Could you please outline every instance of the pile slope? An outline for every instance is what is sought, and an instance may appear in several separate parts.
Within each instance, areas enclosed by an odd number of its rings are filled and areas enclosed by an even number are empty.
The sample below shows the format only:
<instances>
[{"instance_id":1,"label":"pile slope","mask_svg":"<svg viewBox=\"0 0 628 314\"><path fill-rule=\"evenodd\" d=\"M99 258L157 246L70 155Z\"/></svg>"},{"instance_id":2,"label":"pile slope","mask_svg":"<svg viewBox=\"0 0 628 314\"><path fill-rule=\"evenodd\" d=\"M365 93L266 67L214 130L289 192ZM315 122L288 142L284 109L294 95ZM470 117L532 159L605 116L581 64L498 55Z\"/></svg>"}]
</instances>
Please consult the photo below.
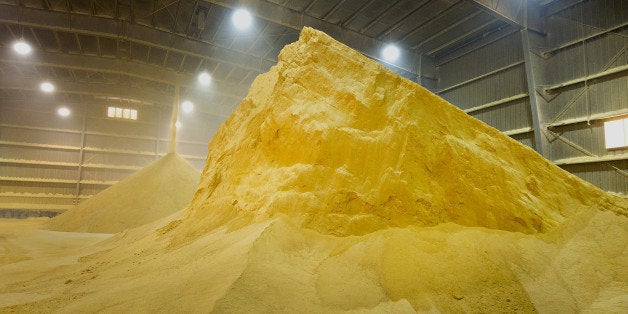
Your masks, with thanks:
<instances>
[{"instance_id":1,"label":"pile slope","mask_svg":"<svg viewBox=\"0 0 628 314\"><path fill-rule=\"evenodd\" d=\"M446 222L533 234L550 230L572 214L587 208L612 209L617 199L557 167L534 151L462 111L418 85L400 76L322 33L305 28L299 41L284 48L275 67L255 80L248 95L210 142L207 163L189 214L195 222L207 217L211 221L236 216L242 221L262 221L281 213L298 220L300 225L326 234L343 235L359 235L390 227L431 226Z\"/></svg>"},{"instance_id":2,"label":"pile slope","mask_svg":"<svg viewBox=\"0 0 628 314\"><path fill-rule=\"evenodd\" d=\"M288 45L280 54L277 65L254 81L248 95L210 142L208 158L197 193L186 210L161 221L119 233L102 244L102 250L64 267L55 267L29 279L0 282L0 293L14 298L0 299L0 310L32 312L56 310L67 312L93 311L162 312L183 311L214 312L338 312L342 311L411 313L417 311L466 312L531 312L628 311L628 203L568 174L510 138L476 120L422 88L317 31L305 27L298 42ZM9 270L0 266L0 279Z\"/></svg>"},{"instance_id":3,"label":"pile slope","mask_svg":"<svg viewBox=\"0 0 628 314\"><path fill-rule=\"evenodd\" d=\"M199 181L199 174L186 160L174 153L170 153L71 209L51 219L44 227L50 230L97 233L113 233L148 223L169 215L189 204Z\"/></svg>"}]
</instances>

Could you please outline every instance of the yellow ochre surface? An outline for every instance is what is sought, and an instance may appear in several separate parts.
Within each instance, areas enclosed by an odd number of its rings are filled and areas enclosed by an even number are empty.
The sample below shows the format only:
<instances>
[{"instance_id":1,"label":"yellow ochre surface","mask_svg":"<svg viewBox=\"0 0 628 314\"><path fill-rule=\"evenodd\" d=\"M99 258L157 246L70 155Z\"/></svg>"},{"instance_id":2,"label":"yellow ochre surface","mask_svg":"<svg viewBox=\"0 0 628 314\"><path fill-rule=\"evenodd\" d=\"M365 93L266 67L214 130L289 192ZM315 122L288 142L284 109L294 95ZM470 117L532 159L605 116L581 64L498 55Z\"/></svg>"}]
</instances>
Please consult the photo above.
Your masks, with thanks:
<instances>
[{"instance_id":1,"label":"yellow ochre surface","mask_svg":"<svg viewBox=\"0 0 628 314\"><path fill-rule=\"evenodd\" d=\"M210 142L207 162L197 191L187 209L146 225L124 231L95 244L92 238L84 238L84 247L31 255L25 246L46 247L44 234L35 238L21 228L9 228L0 238L1 249L21 256L1 259L0 272L0 312L197 312L236 313L439 312L628 312L628 201L606 193L556 167L530 149L478 121L419 86L403 78L318 31L305 27L298 41L283 48L277 65L254 81L248 95Z\"/></svg>"},{"instance_id":2,"label":"yellow ochre surface","mask_svg":"<svg viewBox=\"0 0 628 314\"><path fill-rule=\"evenodd\" d=\"M173 153L165 156L71 209L55 217L45 224L45 228L57 231L65 231L99 233L113 233L148 223L169 215L183 208L188 205L199 182L199 173L185 160L177 154Z\"/></svg>"}]
</instances>

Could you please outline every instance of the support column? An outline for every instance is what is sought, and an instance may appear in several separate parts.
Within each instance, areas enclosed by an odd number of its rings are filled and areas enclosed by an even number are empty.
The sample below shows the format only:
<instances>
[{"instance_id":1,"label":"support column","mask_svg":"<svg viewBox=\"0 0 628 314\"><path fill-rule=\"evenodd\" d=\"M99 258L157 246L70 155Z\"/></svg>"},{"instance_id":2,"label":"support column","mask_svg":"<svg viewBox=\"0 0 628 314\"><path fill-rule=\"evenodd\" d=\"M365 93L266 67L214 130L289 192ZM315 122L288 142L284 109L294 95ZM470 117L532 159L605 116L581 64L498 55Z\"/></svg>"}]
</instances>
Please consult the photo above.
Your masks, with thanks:
<instances>
[{"instance_id":1,"label":"support column","mask_svg":"<svg viewBox=\"0 0 628 314\"><path fill-rule=\"evenodd\" d=\"M529 1L525 1L523 7L523 24L524 28L520 31L521 36L527 87L531 114L534 139L534 149L545 158L550 160L549 151L545 146L543 138L543 132L541 120L543 118L541 109L539 106L539 100L537 96L537 85L535 79L540 74L534 71L538 69L533 61L534 57L531 50L530 32L535 30L544 29L544 25L538 25L534 29L530 29L531 24L540 24L538 8L532 5ZM546 32L539 32L543 34Z\"/></svg>"},{"instance_id":2,"label":"support column","mask_svg":"<svg viewBox=\"0 0 628 314\"><path fill-rule=\"evenodd\" d=\"M173 109L171 121L170 126L170 140L169 144L168 153L176 153L176 137L177 129L176 124L178 119L179 99L180 89L179 85L175 85L175 95L173 103Z\"/></svg>"},{"instance_id":3,"label":"support column","mask_svg":"<svg viewBox=\"0 0 628 314\"><path fill-rule=\"evenodd\" d=\"M543 143L541 125L540 121L541 115L536 92L536 86L534 74L534 67L532 63L532 56L530 48L529 30L526 28L521 31L522 43L526 76L527 87L532 118L534 138L534 147L537 152L544 157L549 159L548 153L544 147Z\"/></svg>"},{"instance_id":4,"label":"support column","mask_svg":"<svg viewBox=\"0 0 628 314\"><path fill-rule=\"evenodd\" d=\"M81 188L81 183L83 171L84 156L84 152L86 135L86 122L88 106L87 104L83 104L82 128L81 129L81 141L79 153L78 166L77 183L76 181L75 197L74 206L79 204Z\"/></svg>"}]
</instances>

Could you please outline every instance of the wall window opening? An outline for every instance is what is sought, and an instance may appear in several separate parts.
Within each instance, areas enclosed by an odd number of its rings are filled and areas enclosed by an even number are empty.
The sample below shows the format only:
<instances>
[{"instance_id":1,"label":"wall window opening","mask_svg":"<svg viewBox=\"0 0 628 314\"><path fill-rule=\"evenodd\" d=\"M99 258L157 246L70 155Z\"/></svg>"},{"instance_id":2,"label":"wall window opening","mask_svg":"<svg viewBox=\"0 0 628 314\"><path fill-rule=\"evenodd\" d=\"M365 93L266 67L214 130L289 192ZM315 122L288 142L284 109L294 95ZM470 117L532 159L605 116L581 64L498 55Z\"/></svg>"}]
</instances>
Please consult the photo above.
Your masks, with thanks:
<instances>
[{"instance_id":1,"label":"wall window opening","mask_svg":"<svg viewBox=\"0 0 628 314\"><path fill-rule=\"evenodd\" d=\"M138 114L136 109L126 108L115 107L109 106L107 110L107 116L111 118L125 119L132 120L137 120Z\"/></svg>"},{"instance_id":2,"label":"wall window opening","mask_svg":"<svg viewBox=\"0 0 628 314\"><path fill-rule=\"evenodd\" d=\"M628 117L623 118L604 122L605 144L607 149L619 149L628 147Z\"/></svg>"}]
</instances>

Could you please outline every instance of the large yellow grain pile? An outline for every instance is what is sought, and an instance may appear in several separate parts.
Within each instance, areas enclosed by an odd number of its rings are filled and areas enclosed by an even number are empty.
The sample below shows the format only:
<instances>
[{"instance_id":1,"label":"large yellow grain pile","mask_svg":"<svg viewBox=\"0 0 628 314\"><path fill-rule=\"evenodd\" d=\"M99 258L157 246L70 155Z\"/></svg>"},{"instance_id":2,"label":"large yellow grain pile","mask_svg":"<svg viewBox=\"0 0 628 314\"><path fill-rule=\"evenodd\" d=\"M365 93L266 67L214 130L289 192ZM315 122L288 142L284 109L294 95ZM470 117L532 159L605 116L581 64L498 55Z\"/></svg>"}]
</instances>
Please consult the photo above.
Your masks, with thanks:
<instances>
[{"instance_id":1,"label":"large yellow grain pile","mask_svg":"<svg viewBox=\"0 0 628 314\"><path fill-rule=\"evenodd\" d=\"M102 244L101 250L62 267L41 263L41 276L0 281L0 311L49 311L170 312L317 313L347 311L411 313L417 311L465 312L529 312L628 311L628 202L605 193L567 173L510 138L476 120L422 88L406 80L320 32L305 27L299 41L284 48L275 67L256 79L244 101L213 138L199 188L187 210L177 216L116 235ZM0 278L14 270L0 267Z\"/></svg>"},{"instance_id":2,"label":"large yellow grain pile","mask_svg":"<svg viewBox=\"0 0 628 314\"><path fill-rule=\"evenodd\" d=\"M98 233L113 233L148 223L169 215L189 204L199 181L199 173L185 160L174 152L163 157L75 207L51 219L45 226L49 230Z\"/></svg>"}]
</instances>

